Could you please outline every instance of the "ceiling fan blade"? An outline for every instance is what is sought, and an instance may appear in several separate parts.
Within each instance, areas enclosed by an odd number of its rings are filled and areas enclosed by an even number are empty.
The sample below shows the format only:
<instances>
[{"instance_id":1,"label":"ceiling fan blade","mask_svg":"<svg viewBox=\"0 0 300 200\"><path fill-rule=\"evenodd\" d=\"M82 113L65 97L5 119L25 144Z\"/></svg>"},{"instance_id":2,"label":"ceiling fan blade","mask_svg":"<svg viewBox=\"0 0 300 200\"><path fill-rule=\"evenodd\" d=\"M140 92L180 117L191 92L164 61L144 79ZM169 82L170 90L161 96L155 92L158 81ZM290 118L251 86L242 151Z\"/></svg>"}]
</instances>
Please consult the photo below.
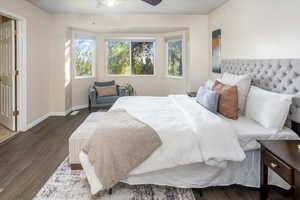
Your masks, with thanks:
<instances>
[{"instance_id":1,"label":"ceiling fan blade","mask_svg":"<svg viewBox=\"0 0 300 200\"><path fill-rule=\"evenodd\" d=\"M141 0L148 3L154 6L159 5L157 4L161 3L162 0Z\"/></svg>"}]
</instances>

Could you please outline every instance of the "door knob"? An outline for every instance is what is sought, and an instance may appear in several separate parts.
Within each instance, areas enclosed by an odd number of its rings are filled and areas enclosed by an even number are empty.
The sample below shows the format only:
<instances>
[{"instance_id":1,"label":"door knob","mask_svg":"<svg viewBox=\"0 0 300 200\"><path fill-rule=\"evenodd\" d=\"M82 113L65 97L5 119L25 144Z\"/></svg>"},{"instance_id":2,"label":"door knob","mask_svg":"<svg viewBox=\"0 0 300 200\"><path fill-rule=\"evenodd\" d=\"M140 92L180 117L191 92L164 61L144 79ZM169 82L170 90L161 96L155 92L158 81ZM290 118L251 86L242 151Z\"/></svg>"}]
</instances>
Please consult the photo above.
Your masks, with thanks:
<instances>
[{"instance_id":1,"label":"door knob","mask_svg":"<svg viewBox=\"0 0 300 200\"><path fill-rule=\"evenodd\" d=\"M274 168L278 167L278 165L274 163L271 163L271 167Z\"/></svg>"}]
</instances>

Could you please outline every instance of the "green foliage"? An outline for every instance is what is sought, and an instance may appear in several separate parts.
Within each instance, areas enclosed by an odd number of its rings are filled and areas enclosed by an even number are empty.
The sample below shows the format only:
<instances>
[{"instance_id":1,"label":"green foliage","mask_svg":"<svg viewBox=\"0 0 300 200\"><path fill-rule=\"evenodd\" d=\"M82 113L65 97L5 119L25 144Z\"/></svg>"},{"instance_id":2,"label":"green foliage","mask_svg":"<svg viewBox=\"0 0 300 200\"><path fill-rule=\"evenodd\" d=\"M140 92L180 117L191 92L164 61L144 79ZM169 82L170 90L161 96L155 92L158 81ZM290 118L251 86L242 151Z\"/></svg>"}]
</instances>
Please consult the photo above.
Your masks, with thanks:
<instances>
[{"instance_id":1,"label":"green foliage","mask_svg":"<svg viewBox=\"0 0 300 200\"><path fill-rule=\"evenodd\" d=\"M175 76L181 76L183 75L182 54L182 40L177 40L175 41L169 41L168 44L168 75Z\"/></svg>"},{"instance_id":2,"label":"green foliage","mask_svg":"<svg viewBox=\"0 0 300 200\"><path fill-rule=\"evenodd\" d=\"M121 41L111 40L107 42L108 58L108 73L110 74L123 75L130 74L130 43L127 41Z\"/></svg>"},{"instance_id":3,"label":"green foliage","mask_svg":"<svg viewBox=\"0 0 300 200\"><path fill-rule=\"evenodd\" d=\"M108 62L108 74L124 75L128 75L132 74L137 75L150 75L154 74L154 53L153 42L135 42L116 40L111 40L107 42L108 58L107 56ZM131 62L129 61L131 57Z\"/></svg>"},{"instance_id":4,"label":"green foliage","mask_svg":"<svg viewBox=\"0 0 300 200\"><path fill-rule=\"evenodd\" d=\"M136 96L137 94L135 90L131 84L129 83L128 83L123 86L125 89L125 95L128 96Z\"/></svg>"},{"instance_id":5,"label":"green foliage","mask_svg":"<svg viewBox=\"0 0 300 200\"><path fill-rule=\"evenodd\" d=\"M131 43L132 47L131 46L132 50L132 74L143 75L150 75L154 74L154 57L153 46L153 42L133 42Z\"/></svg>"},{"instance_id":6,"label":"green foliage","mask_svg":"<svg viewBox=\"0 0 300 200\"><path fill-rule=\"evenodd\" d=\"M76 39L75 42L75 67L76 75L77 77L88 76L92 76L93 55L92 42L94 41L88 40Z\"/></svg>"}]
</instances>

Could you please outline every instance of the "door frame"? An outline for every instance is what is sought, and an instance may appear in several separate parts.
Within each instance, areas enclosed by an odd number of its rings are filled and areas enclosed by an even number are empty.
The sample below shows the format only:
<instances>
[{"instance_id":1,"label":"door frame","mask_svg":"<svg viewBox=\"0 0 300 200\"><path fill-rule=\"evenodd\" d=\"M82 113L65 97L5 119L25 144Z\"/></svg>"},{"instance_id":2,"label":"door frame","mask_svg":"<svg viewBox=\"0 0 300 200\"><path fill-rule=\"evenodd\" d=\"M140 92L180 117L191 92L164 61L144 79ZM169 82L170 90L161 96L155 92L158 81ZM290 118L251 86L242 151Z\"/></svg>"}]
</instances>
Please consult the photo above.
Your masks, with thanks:
<instances>
[{"instance_id":1,"label":"door frame","mask_svg":"<svg viewBox=\"0 0 300 200\"><path fill-rule=\"evenodd\" d=\"M17 90L16 94L17 103L16 101L18 112L19 110L19 115L17 115L17 120L16 118L17 124L16 131L18 132L22 132L27 130L28 129L27 120L27 23L25 18L17 15L8 11L4 10L0 8L0 15L16 20L17 34L16 46L17 50L16 57L16 67L19 72L19 74L17 77L17 81L16 86Z\"/></svg>"}]
</instances>

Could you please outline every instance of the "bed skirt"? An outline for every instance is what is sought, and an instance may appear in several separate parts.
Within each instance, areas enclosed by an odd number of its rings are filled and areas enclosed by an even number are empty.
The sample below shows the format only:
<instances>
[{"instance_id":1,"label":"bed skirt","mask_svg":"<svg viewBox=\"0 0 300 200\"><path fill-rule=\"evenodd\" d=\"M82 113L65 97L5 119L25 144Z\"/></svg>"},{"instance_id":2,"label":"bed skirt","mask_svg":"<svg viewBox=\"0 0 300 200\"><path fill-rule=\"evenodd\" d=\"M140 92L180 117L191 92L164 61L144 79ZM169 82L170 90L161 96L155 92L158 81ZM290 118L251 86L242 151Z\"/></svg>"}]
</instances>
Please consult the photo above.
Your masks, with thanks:
<instances>
[{"instance_id":1,"label":"bed skirt","mask_svg":"<svg viewBox=\"0 0 300 200\"><path fill-rule=\"evenodd\" d=\"M244 186L257 188L260 187L260 153L257 149L256 151L250 151L246 153L246 159L241 162L229 162L227 169L221 169L205 165L206 164L199 163L167 169L136 175L130 175L127 179L122 181L123 182L132 185L152 184L154 185L169 186L181 188L202 188L218 186L240 185ZM86 154L81 153L80 158L82 165L85 170L87 177L92 188L97 188L97 190L101 190L102 185L96 177L92 166L90 163ZM286 189L290 189L290 186L280 177L269 169L269 184ZM217 169L218 173L215 173Z\"/></svg>"}]
</instances>

